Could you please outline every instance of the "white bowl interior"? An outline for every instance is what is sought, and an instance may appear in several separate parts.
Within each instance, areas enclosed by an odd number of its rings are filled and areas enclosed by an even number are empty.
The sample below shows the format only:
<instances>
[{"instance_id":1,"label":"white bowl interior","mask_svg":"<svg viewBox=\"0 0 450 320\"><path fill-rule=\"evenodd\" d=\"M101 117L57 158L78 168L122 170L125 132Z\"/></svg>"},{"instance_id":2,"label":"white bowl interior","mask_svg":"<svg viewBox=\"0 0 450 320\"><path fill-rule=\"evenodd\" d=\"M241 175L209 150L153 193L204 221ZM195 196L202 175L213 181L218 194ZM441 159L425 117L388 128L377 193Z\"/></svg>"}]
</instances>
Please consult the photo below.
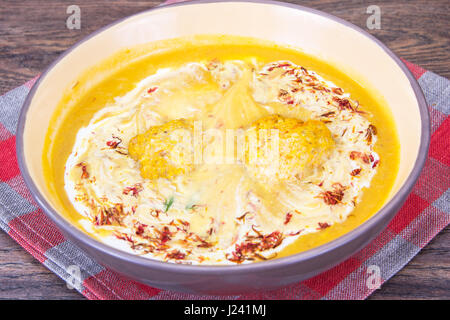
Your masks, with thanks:
<instances>
[{"instance_id":1,"label":"white bowl interior","mask_svg":"<svg viewBox=\"0 0 450 320\"><path fill-rule=\"evenodd\" d=\"M418 103L410 82L396 62L379 46L365 35L350 27L315 13L267 3L235 2L217 2L164 7L131 17L97 34L81 44L62 59L42 80L31 102L25 123L24 140L24 151L25 163L34 182L49 204L57 210L55 203L45 186L41 154L49 121L65 89L72 85L83 71L97 64L118 50L153 41L199 34L228 34L260 38L300 48L305 52L318 56L363 79L383 95L392 113L397 126L401 147L399 172L391 196L401 187L413 169L420 145L421 129L421 121Z\"/></svg>"}]
</instances>

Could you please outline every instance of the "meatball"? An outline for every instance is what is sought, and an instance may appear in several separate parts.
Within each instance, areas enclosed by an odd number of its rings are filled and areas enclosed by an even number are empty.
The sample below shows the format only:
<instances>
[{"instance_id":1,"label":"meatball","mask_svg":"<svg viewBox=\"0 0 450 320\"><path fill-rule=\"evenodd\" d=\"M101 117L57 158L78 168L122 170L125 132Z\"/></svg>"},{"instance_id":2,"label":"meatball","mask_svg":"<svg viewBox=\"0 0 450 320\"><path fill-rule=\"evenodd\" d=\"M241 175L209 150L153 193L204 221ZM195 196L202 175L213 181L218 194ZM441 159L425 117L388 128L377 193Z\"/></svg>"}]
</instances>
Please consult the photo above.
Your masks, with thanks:
<instances>
[{"instance_id":1,"label":"meatball","mask_svg":"<svg viewBox=\"0 0 450 320\"><path fill-rule=\"evenodd\" d=\"M153 126L144 133L136 136L130 140L128 150L130 156L140 164L141 176L151 180L161 178L165 178L170 179L189 172L193 169L193 147L191 142L191 138L193 130L193 125L192 121L183 119L177 119L158 126Z\"/></svg>"},{"instance_id":2,"label":"meatball","mask_svg":"<svg viewBox=\"0 0 450 320\"><path fill-rule=\"evenodd\" d=\"M303 121L292 118L287 118L277 115L271 115L262 118L256 121L247 129L246 136L246 152L245 165L248 173L254 178L265 183L297 179L302 179L310 174L312 170L320 166L328 157L335 144L331 133L324 123L320 121L312 120Z\"/></svg>"}]
</instances>

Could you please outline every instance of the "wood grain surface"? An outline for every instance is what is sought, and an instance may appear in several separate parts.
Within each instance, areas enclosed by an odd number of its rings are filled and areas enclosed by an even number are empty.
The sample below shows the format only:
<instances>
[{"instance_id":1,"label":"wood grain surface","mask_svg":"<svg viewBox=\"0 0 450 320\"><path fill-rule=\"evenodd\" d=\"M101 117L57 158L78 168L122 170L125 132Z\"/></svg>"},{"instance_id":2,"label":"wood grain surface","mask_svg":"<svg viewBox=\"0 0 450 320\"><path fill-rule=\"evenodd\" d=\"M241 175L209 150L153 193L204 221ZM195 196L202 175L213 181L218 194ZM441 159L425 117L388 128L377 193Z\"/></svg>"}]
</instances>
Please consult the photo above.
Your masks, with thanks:
<instances>
[{"instance_id":1,"label":"wood grain surface","mask_svg":"<svg viewBox=\"0 0 450 320\"><path fill-rule=\"evenodd\" d=\"M116 20L158 5L162 1L146 1L124 0L107 1L73 0L69 1L57 0L0 0L0 94L5 93L39 74L59 55L76 42L97 29ZM398 1L378 0L308 0L302 1L298 0L290 2L318 9L345 19L365 29L367 16L366 10L369 5L378 5L381 9L381 30L367 30L383 42L401 57L450 79L450 0L402 0ZM450 299L450 230L448 226L399 272L372 295L368 299ZM38 262L7 235L0 231L0 299L84 299L77 291L68 289L64 282ZM73 3L81 8L81 30L66 29L67 7Z\"/></svg>"}]
</instances>

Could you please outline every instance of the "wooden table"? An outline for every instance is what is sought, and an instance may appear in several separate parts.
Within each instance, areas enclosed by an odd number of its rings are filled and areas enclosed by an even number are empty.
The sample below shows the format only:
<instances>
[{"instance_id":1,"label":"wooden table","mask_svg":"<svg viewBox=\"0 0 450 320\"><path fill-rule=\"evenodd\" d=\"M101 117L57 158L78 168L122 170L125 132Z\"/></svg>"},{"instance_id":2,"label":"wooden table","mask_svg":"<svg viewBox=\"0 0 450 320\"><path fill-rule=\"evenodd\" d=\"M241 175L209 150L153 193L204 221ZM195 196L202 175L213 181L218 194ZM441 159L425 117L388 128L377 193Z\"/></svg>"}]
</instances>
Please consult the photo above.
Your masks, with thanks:
<instances>
[{"instance_id":1,"label":"wooden table","mask_svg":"<svg viewBox=\"0 0 450 320\"><path fill-rule=\"evenodd\" d=\"M102 1L78 0L73 1L53 0L30 0L24 1L0 0L0 95L36 76L61 53L82 38L99 28L116 20L158 5L162 1L140 1L130 0ZM449 34L450 2L446 0L402 0L398 1L382 0L371 1L355 0L301 0L291 2L315 8L338 16L366 29L366 7L375 4L381 8L381 29L368 31L381 40L401 57L450 79L450 38ZM376 291L369 299L381 299L450 298L450 229L448 226L403 269ZM0 298L53 299L84 299L77 291L67 289L65 283L36 260L4 233L0 231ZM81 30L70 30L66 29L66 8L73 3L81 7Z\"/></svg>"}]
</instances>

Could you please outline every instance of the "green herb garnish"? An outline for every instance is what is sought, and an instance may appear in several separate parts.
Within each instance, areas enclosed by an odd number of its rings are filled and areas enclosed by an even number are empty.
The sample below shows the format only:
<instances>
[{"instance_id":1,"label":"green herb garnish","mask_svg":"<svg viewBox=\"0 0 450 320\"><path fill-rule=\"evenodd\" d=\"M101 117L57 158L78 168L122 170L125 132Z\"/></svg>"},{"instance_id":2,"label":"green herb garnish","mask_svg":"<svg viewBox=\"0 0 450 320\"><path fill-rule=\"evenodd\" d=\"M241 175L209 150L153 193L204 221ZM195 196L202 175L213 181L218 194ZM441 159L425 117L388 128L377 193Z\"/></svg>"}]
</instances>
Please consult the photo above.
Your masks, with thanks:
<instances>
[{"instance_id":1,"label":"green herb garnish","mask_svg":"<svg viewBox=\"0 0 450 320\"><path fill-rule=\"evenodd\" d=\"M169 208L170 209L174 202L174 198L172 195L171 197L165 200L163 206L164 204L164 213L168 212Z\"/></svg>"}]
</instances>

